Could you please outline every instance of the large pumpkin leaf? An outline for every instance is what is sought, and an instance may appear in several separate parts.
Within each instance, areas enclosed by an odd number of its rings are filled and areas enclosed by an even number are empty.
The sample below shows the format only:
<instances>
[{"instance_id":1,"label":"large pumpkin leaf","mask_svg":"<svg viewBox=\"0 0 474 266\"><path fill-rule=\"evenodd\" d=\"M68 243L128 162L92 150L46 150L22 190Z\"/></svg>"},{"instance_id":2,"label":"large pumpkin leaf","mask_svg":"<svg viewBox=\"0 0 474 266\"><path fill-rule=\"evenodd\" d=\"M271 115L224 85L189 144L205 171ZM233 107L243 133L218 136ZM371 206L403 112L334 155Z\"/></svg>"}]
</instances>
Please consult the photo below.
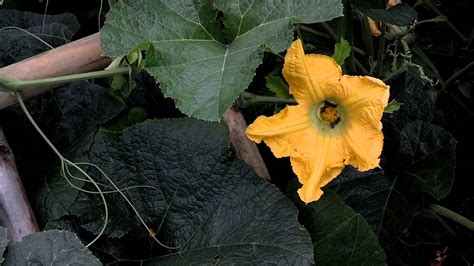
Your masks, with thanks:
<instances>
[{"instance_id":1,"label":"large pumpkin leaf","mask_svg":"<svg viewBox=\"0 0 474 266\"><path fill-rule=\"evenodd\" d=\"M136 49L145 49L151 46L154 52L147 55L146 70L158 80L164 94L174 99L179 109L190 116L206 120L218 120L226 110L249 84L255 72L255 68L261 63L264 49L270 49L276 53L285 50L290 44L293 34L291 22L310 23L325 21L342 15L342 6L340 0L280 0L276 1L264 0L255 1L243 0L234 1L220 0L182 0L178 1L160 0L124 0L115 5L109 13L105 26L101 31L101 44L105 54L111 56L120 56L125 55Z\"/></svg>"},{"instance_id":2,"label":"large pumpkin leaf","mask_svg":"<svg viewBox=\"0 0 474 266\"><path fill-rule=\"evenodd\" d=\"M2 263L4 259L3 258L3 254L7 245L8 242L6 228L0 226L0 263Z\"/></svg>"},{"instance_id":3,"label":"large pumpkin leaf","mask_svg":"<svg viewBox=\"0 0 474 266\"><path fill-rule=\"evenodd\" d=\"M0 54L0 67L2 67L51 49L46 43L54 47L62 45L68 42L79 29L79 24L75 16L71 14L52 15L38 14L14 10L0 10L0 41L1 45ZM37 39L34 36L41 38L44 42ZM19 30L11 27L21 28Z\"/></svg>"},{"instance_id":4,"label":"large pumpkin leaf","mask_svg":"<svg viewBox=\"0 0 474 266\"><path fill-rule=\"evenodd\" d=\"M455 157L456 146L457 142L452 135L441 127L422 121L417 121L407 125L401 132L401 154L406 165L405 171L409 178L414 179L415 181L422 190L439 200L447 196L454 181L455 169L456 162Z\"/></svg>"},{"instance_id":5,"label":"large pumpkin leaf","mask_svg":"<svg viewBox=\"0 0 474 266\"><path fill-rule=\"evenodd\" d=\"M101 167L120 189L135 187L124 192L139 212L147 224L156 230L162 220L163 224L158 235L167 245L180 247L175 253L155 261L174 263L199 264L208 264L216 260L223 265L236 264L244 261L255 264L265 263L284 264L307 264L313 261L312 245L308 232L297 223L297 209L277 188L258 177L251 168L236 158L231 152L227 129L223 125L190 119L179 119L175 120L149 121L131 127L119 132L101 131L96 135L90 153L90 161ZM109 209L120 214L111 216L111 226L122 234L140 226L129 207L118 194L108 196ZM100 216L91 217L91 209L97 209L97 203L93 200L80 200L81 208L75 208L74 214L86 218L84 226L92 231L99 228L103 221ZM168 205L169 210L165 217Z\"/></svg>"},{"instance_id":6,"label":"large pumpkin leaf","mask_svg":"<svg viewBox=\"0 0 474 266\"><path fill-rule=\"evenodd\" d=\"M309 231L313 241L316 265L385 265L385 255L379 244L376 236L367 222L361 215L356 213L353 209L346 205L334 191L326 191L322 198L318 201L305 206L302 211L300 219Z\"/></svg>"},{"instance_id":7,"label":"large pumpkin leaf","mask_svg":"<svg viewBox=\"0 0 474 266\"><path fill-rule=\"evenodd\" d=\"M405 185L400 185L399 178L389 179L379 170L374 170L366 172L360 172L353 168L347 167L340 176L331 183L331 188L335 189L342 199L357 212L364 216L367 221L378 238L383 247L387 247L397 240L405 229L410 225L413 215L417 209L417 204L418 196L406 191L400 191L399 188L403 189Z\"/></svg>"},{"instance_id":8,"label":"large pumpkin leaf","mask_svg":"<svg viewBox=\"0 0 474 266\"><path fill-rule=\"evenodd\" d=\"M16 265L97 265L101 265L100 261L84 246L74 233L64 231L52 230L38 233L26 236L20 241L10 247L4 263L5 266Z\"/></svg>"},{"instance_id":9,"label":"large pumpkin leaf","mask_svg":"<svg viewBox=\"0 0 474 266\"><path fill-rule=\"evenodd\" d=\"M109 120L122 111L125 107L108 93L108 89L86 82L74 82L65 87L55 90L54 93L36 97L27 102L30 111L37 122L57 148L72 160L83 161L82 155L86 152L99 125ZM63 177L59 175L59 169L49 173L54 166L50 163L56 159L56 155L49 153L50 149L38 135L26 119L24 115L18 107L12 107L0 114L0 118L5 122L8 136L11 143L16 152L20 168L21 166L23 176L32 177L37 182L41 182L39 190L35 185L36 198L35 205L39 221L43 223L57 219L66 214L67 210L78 194L78 190L70 186ZM81 182L75 181L76 186L82 186ZM18 134L19 128L22 133Z\"/></svg>"},{"instance_id":10,"label":"large pumpkin leaf","mask_svg":"<svg viewBox=\"0 0 474 266\"><path fill-rule=\"evenodd\" d=\"M400 109L396 112L390 115L391 120L395 123L400 130L404 128L408 124L414 121L420 120L436 124L442 124L444 119L443 114L437 106L435 97L420 80L416 79L413 75L407 74L404 82L404 86L400 86L399 91L396 92L396 100L401 103Z\"/></svg>"}]
</instances>

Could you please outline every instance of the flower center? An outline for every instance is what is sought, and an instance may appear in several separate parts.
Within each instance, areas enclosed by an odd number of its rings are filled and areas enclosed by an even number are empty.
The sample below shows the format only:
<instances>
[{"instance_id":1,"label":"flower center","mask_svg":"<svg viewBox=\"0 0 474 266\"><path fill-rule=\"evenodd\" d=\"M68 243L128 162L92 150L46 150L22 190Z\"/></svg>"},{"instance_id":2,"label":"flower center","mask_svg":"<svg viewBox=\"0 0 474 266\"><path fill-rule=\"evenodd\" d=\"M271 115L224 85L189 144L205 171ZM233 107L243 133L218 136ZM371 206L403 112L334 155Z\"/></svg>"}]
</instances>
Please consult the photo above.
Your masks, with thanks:
<instances>
[{"instance_id":1,"label":"flower center","mask_svg":"<svg viewBox=\"0 0 474 266\"><path fill-rule=\"evenodd\" d=\"M331 128L333 128L339 123L341 119L339 115L339 108L337 104L328 101L324 101L318 109L317 114L319 119L326 123L330 124Z\"/></svg>"}]
</instances>

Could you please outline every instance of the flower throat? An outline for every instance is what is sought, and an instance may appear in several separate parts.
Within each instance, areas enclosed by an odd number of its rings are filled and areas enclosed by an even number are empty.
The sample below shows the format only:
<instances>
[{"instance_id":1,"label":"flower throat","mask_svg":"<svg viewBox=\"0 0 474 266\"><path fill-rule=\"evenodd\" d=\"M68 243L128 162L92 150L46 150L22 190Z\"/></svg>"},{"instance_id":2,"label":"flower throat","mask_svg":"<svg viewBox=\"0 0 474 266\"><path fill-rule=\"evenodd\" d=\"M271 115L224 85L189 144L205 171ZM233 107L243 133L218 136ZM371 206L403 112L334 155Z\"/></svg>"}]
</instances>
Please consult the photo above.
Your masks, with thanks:
<instances>
[{"instance_id":1,"label":"flower throat","mask_svg":"<svg viewBox=\"0 0 474 266\"><path fill-rule=\"evenodd\" d=\"M318 108L317 115L319 119L320 119L324 122L330 124L331 128L333 128L339 123L341 119L339 115L339 109L338 105L327 101L324 101L322 105Z\"/></svg>"}]
</instances>

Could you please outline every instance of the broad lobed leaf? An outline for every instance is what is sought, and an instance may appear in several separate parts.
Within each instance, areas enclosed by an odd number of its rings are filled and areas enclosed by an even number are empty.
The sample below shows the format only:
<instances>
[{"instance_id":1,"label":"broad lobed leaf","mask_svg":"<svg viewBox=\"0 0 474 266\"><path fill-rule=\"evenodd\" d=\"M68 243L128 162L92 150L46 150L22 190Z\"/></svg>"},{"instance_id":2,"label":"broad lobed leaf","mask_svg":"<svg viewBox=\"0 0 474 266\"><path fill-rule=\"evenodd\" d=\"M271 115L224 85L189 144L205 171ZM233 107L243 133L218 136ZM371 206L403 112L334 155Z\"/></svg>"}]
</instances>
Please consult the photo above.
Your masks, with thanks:
<instances>
[{"instance_id":1,"label":"broad lobed leaf","mask_svg":"<svg viewBox=\"0 0 474 266\"><path fill-rule=\"evenodd\" d=\"M3 265L7 266L20 265L91 265L89 266L101 265L100 261L84 246L77 236L77 235L71 232L55 230L49 230L25 236L22 240L12 245L8 250L8 254Z\"/></svg>"},{"instance_id":2,"label":"broad lobed leaf","mask_svg":"<svg viewBox=\"0 0 474 266\"><path fill-rule=\"evenodd\" d=\"M73 14L49 15L13 10L0 10L0 41L1 45L0 54L0 67L8 65L51 49L47 44L55 47L66 44L79 29L79 22ZM38 40L39 37L42 41Z\"/></svg>"},{"instance_id":3,"label":"broad lobed leaf","mask_svg":"<svg viewBox=\"0 0 474 266\"><path fill-rule=\"evenodd\" d=\"M302 210L302 221L307 227L312 237L315 255L315 261L317 265L385 265L385 254L378 242L377 237L373 232L366 220L345 204L339 196L333 191L326 191L324 195L319 201L309 204L306 208Z\"/></svg>"},{"instance_id":4,"label":"broad lobed leaf","mask_svg":"<svg viewBox=\"0 0 474 266\"><path fill-rule=\"evenodd\" d=\"M331 183L331 188L335 189L342 199L357 212L363 216L371 227L383 247L387 247L397 241L403 231L410 225L413 215L417 210L415 203L419 198L415 195L399 190L399 185L400 181L396 178L391 180L383 174L380 170L374 170L366 172L360 172L351 167L347 167L340 176Z\"/></svg>"},{"instance_id":5,"label":"broad lobed leaf","mask_svg":"<svg viewBox=\"0 0 474 266\"><path fill-rule=\"evenodd\" d=\"M311 241L307 231L297 223L297 212L294 206L277 188L258 177L251 168L239 160L231 153L227 130L224 125L190 119L147 121L117 132L100 131L95 137L89 155L91 161L101 167L120 189L131 188L123 191L149 226L155 231L163 220L158 237L168 245L180 247L174 254L148 262L199 264L210 264L216 259L223 265L238 264L243 261L255 264L269 263L282 264L310 264L313 260ZM120 230L120 236L141 227L130 208L116 192L108 197L109 211L118 212L111 217L109 235L117 236L113 230ZM97 209L98 203L87 197L80 200L81 208L77 208L72 212L88 221L81 226L96 232L103 223L100 215L92 217L91 208ZM145 237L149 233L140 232Z\"/></svg>"},{"instance_id":6,"label":"broad lobed leaf","mask_svg":"<svg viewBox=\"0 0 474 266\"><path fill-rule=\"evenodd\" d=\"M438 126L422 121L417 121L409 124L401 131L401 154L406 164L405 175L414 180L417 185L424 191L428 193L433 197L439 200L447 196L454 181L456 160L455 155L457 141L449 132Z\"/></svg>"},{"instance_id":7,"label":"broad lobed leaf","mask_svg":"<svg viewBox=\"0 0 474 266\"><path fill-rule=\"evenodd\" d=\"M342 3L337 0L280 0L276 1L262 0L249 1L201 0L196 1L186 0L175 1L123 0L110 11L106 24L101 31L101 43L106 56L122 56L138 49L152 48L153 53L148 54L146 69L159 83L164 94L174 99L178 108L186 114L200 119L216 121L250 83L257 67L262 61L264 48L268 48L277 53L286 49L291 42L293 33L291 22L312 23L329 20L342 14Z\"/></svg>"}]
</instances>

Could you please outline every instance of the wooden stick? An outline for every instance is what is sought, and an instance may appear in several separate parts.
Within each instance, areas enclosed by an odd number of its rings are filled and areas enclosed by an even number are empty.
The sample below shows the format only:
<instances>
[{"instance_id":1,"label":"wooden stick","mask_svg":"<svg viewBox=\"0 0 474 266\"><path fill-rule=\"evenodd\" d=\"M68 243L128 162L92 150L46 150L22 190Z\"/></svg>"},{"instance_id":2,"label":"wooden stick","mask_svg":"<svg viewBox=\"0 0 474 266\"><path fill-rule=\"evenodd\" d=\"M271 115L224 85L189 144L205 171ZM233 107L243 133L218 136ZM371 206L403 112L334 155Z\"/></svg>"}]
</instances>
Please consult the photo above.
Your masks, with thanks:
<instances>
[{"instance_id":1,"label":"wooden stick","mask_svg":"<svg viewBox=\"0 0 474 266\"><path fill-rule=\"evenodd\" d=\"M29 203L16 167L13 154L8 144L1 128L0 129L0 225L7 228L7 233L9 237L10 243L15 243L25 236L39 231L37 223Z\"/></svg>"},{"instance_id":2,"label":"wooden stick","mask_svg":"<svg viewBox=\"0 0 474 266\"><path fill-rule=\"evenodd\" d=\"M271 181L270 175L266 166L261 156L255 143L248 139L245 133L245 129L247 128L247 125L242 114L238 108L235 106L230 108L225 112L223 116L223 120L227 125L229 129L230 141L236 153L237 157L241 159L254 168L257 174L258 175L268 181Z\"/></svg>"},{"instance_id":3,"label":"wooden stick","mask_svg":"<svg viewBox=\"0 0 474 266\"><path fill-rule=\"evenodd\" d=\"M0 74L7 77L18 80L26 80L46 78L86 72L104 68L111 62L109 58L103 57L100 45L99 34L97 33L46 52L5 67L0 68ZM0 92L0 110L16 103L16 97L4 92ZM51 87L44 87L42 88L31 88L27 89L21 94L26 98L41 94L51 89Z\"/></svg>"},{"instance_id":4,"label":"wooden stick","mask_svg":"<svg viewBox=\"0 0 474 266\"><path fill-rule=\"evenodd\" d=\"M110 63L110 59L102 57L99 34L95 34L52 50L47 52L0 69L0 75L19 80L37 79L91 71L101 69ZM238 157L252 166L258 175L267 180L270 180L270 176L256 145L247 138L244 132L247 126L239 110L230 108L224 115L223 119L229 128L231 142L235 150ZM16 103L16 98L6 93L0 92L0 110ZM25 90L23 94L24 98L39 95L53 88L33 88Z\"/></svg>"}]
</instances>

